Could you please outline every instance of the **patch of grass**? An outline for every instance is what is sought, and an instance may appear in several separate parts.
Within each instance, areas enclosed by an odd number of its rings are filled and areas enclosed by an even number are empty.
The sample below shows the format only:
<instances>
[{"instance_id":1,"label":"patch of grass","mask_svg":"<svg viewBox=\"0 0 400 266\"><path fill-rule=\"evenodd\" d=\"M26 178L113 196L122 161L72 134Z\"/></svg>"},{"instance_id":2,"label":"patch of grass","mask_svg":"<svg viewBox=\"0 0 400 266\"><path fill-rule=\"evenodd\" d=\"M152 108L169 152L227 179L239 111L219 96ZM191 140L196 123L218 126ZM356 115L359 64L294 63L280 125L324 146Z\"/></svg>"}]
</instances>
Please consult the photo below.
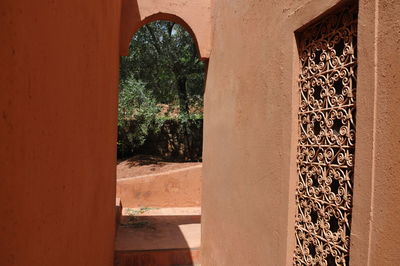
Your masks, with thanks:
<instances>
[{"instance_id":1,"label":"patch of grass","mask_svg":"<svg viewBox=\"0 0 400 266\"><path fill-rule=\"evenodd\" d=\"M134 216L145 213L145 212L155 209L159 209L157 208L142 207L139 209L127 208L126 211L128 216Z\"/></svg>"},{"instance_id":2,"label":"patch of grass","mask_svg":"<svg viewBox=\"0 0 400 266\"><path fill-rule=\"evenodd\" d=\"M128 218L126 223L121 223L121 226L126 226L136 228L148 228L153 230L157 229L148 221L140 220L138 215L142 214L150 210L154 209L158 209L159 208L154 208L142 207L139 209L127 208L126 213L127 214Z\"/></svg>"}]
</instances>

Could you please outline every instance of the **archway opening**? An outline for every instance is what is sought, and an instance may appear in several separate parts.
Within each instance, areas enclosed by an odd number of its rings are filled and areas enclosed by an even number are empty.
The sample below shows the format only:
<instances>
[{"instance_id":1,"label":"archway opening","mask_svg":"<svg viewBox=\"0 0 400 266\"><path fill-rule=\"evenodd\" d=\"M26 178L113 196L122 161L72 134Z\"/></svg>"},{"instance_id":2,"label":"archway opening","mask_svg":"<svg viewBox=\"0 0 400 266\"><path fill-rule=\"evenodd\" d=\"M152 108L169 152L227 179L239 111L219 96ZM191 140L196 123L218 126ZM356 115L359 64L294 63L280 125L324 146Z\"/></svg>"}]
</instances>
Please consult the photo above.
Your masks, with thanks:
<instances>
[{"instance_id":1,"label":"archway opening","mask_svg":"<svg viewBox=\"0 0 400 266\"><path fill-rule=\"evenodd\" d=\"M116 259L121 266L126 261L142 261L151 258L151 262L166 264L193 264L199 262L201 226L201 193L203 108L203 98L205 79L205 63L199 59L197 43L192 31L188 27L172 21L156 20L145 24L134 34L129 47L129 55L121 57L118 115L118 133L117 196L122 204L116 244ZM136 265L147 265L145 261L138 264Z\"/></svg>"}]
</instances>

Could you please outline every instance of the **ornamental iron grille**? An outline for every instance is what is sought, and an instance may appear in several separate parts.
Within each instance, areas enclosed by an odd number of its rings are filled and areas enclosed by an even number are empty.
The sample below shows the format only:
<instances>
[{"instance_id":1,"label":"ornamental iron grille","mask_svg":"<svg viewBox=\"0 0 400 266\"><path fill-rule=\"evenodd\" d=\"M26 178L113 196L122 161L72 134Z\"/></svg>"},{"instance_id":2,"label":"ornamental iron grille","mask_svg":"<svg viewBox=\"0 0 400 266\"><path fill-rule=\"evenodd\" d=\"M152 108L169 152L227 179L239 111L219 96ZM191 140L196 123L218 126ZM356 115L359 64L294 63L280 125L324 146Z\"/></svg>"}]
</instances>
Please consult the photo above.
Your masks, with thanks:
<instances>
[{"instance_id":1,"label":"ornamental iron grille","mask_svg":"<svg viewBox=\"0 0 400 266\"><path fill-rule=\"evenodd\" d=\"M356 109L355 102L357 62L357 5L352 5L344 7L329 15L307 28L298 35L298 44L300 53L301 71L299 78L300 103L298 116L299 134L297 153L297 162L298 182L296 190L296 207L295 230L296 245L293 265L349 265L349 257L352 200L355 142L355 117Z\"/></svg>"}]
</instances>

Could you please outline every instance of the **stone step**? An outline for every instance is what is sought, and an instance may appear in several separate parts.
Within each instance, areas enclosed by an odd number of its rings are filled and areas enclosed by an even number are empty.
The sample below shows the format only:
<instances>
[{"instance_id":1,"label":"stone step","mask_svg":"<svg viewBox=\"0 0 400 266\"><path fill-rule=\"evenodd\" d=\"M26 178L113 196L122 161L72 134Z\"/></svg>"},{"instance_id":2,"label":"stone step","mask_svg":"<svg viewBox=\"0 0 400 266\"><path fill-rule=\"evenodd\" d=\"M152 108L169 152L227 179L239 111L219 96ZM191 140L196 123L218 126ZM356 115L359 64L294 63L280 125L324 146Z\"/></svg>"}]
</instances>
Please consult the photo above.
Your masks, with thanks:
<instances>
[{"instance_id":1,"label":"stone step","mask_svg":"<svg viewBox=\"0 0 400 266\"><path fill-rule=\"evenodd\" d=\"M168 266L200 265L201 212L200 208L179 208L145 209L123 209L120 224L117 229L117 235L115 249L115 266Z\"/></svg>"}]
</instances>

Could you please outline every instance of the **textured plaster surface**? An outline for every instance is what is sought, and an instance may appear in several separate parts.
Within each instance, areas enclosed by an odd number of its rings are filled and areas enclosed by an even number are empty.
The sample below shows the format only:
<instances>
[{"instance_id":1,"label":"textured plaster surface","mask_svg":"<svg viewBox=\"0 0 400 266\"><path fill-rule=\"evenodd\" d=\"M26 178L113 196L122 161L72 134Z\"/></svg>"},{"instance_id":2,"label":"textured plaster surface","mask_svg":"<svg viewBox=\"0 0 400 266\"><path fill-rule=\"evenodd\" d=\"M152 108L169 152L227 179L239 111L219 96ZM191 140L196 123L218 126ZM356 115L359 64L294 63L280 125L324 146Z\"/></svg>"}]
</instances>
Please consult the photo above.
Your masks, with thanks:
<instances>
[{"instance_id":1,"label":"textured plaster surface","mask_svg":"<svg viewBox=\"0 0 400 266\"><path fill-rule=\"evenodd\" d=\"M400 230L400 209L398 203L400 199L400 91L400 62L398 58L400 51L400 1L381 0L377 3L376 62L376 84L374 150L374 169L372 199L372 220L370 230L370 252L369 261L370 265L398 265L400 258L400 254L398 250Z\"/></svg>"},{"instance_id":2,"label":"textured plaster surface","mask_svg":"<svg viewBox=\"0 0 400 266\"><path fill-rule=\"evenodd\" d=\"M77 0L54 1L4 0L0 4L0 158L0 264L10 266L81 266L111 266L113 260L116 142L119 26L120 5L118 1Z\"/></svg>"},{"instance_id":3,"label":"textured plaster surface","mask_svg":"<svg viewBox=\"0 0 400 266\"><path fill-rule=\"evenodd\" d=\"M214 9L215 27L205 98L205 118L203 180L202 252L203 256L202 265L285 265L287 258L293 250L287 247L293 242L293 223L289 224L295 212L288 213L288 208L295 209L288 200L290 195L294 195L294 189L290 185L297 176L292 166L295 149L292 133L297 129L292 112L297 110L292 106L293 80L297 73L293 68L293 61L296 57L294 32L333 5L338 1L274 1L216 0Z\"/></svg>"}]
</instances>

